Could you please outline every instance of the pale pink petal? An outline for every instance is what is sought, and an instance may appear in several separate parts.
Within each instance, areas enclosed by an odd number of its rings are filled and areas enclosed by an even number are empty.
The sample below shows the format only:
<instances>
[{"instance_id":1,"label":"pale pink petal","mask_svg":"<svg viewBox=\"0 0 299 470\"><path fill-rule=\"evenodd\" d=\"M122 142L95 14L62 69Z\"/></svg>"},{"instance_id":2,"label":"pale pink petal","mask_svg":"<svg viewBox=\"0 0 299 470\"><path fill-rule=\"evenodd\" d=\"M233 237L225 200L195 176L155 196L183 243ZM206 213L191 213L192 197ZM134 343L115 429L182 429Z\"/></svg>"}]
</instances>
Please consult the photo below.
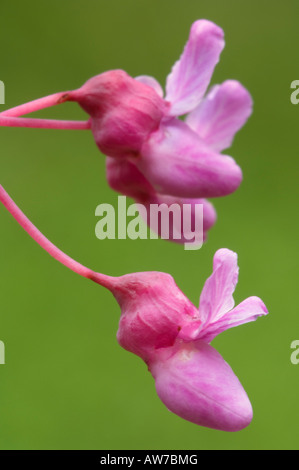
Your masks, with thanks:
<instances>
[{"instance_id":1,"label":"pale pink petal","mask_svg":"<svg viewBox=\"0 0 299 470\"><path fill-rule=\"evenodd\" d=\"M166 100L171 103L169 114L173 116L177 116L185 114L193 110L200 102L208 86L215 67L219 60L220 54L224 47L223 33L222 29L210 21L204 20L199 20L192 24L189 38L186 44L183 52L180 58L174 65L171 72L167 78L166 87Z\"/></svg>"},{"instance_id":2,"label":"pale pink petal","mask_svg":"<svg viewBox=\"0 0 299 470\"><path fill-rule=\"evenodd\" d=\"M199 320L184 324L178 336L185 341L202 340L209 343L219 334L227 329L256 320L260 316L266 315L268 312L265 305L260 298L252 296L248 298L234 308L234 302L233 295L238 279L238 275L237 254L227 249L220 249L215 253L213 264L213 273L207 280L205 284L200 297L199 314Z\"/></svg>"},{"instance_id":3,"label":"pale pink petal","mask_svg":"<svg viewBox=\"0 0 299 470\"><path fill-rule=\"evenodd\" d=\"M253 296L248 298L242 302L232 310L228 312L214 322L207 325L207 327L202 330L198 337L204 341L209 342L213 340L217 335L226 330L233 327L246 323L254 321L259 317L268 314L267 308L261 299L257 297Z\"/></svg>"},{"instance_id":4,"label":"pale pink petal","mask_svg":"<svg viewBox=\"0 0 299 470\"><path fill-rule=\"evenodd\" d=\"M177 119L171 119L170 121L162 123L157 131L152 134L141 150L141 158L136 159L136 164L140 170L159 193L182 197L193 198L219 197L232 193L237 189L242 180L242 171L231 157L218 154L211 151L202 141L195 132L190 129L187 124Z\"/></svg>"},{"instance_id":5,"label":"pale pink petal","mask_svg":"<svg viewBox=\"0 0 299 470\"><path fill-rule=\"evenodd\" d=\"M238 275L237 254L227 249L220 249L215 253L213 263L213 273L206 281L200 297L199 310L200 318L205 326L217 320L234 307L233 293L238 280Z\"/></svg>"},{"instance_id":6,"label":"pale pink petal","mask_svg":"<svg viewBox=\"0 0 299 470\"><path fill-rule=\"evenodd\" d=\"M158 358L148 365L156 383L156 389L159 397L168 409L182 418L202 426L225 431L238 431L249 425L252 419L252 408L247 395L241 384L231 368L214 348L202 341L187 343L181 343L177 346L158 351Z\"/></svg>"},{"instance_id":7,"label":"pale pink petal","mask_svg":"<svg viewBox=\"0 0 299 470\"><path fill-rule=\"evenodd\" d=\"M149 86L155 90L158 95L162 98L163 98L164 93L162 88L159 82L153 77L145 75L142 75L134 78L137 80L142 83Z\"/></svg>"},{"instance_id":8,"label":"pale pink petal","mask_svg":"<svg viewBox=\"0 0 299 470\"><path fill-rule=\"evenodd\" d=\"M213 150L219 152L231 146L235 134L246 122L252 111L252 100L248 91L237 81L229 80L222 84L214 87L198 107L187 116L186 122Z\"/></svg>"}]
</instances>

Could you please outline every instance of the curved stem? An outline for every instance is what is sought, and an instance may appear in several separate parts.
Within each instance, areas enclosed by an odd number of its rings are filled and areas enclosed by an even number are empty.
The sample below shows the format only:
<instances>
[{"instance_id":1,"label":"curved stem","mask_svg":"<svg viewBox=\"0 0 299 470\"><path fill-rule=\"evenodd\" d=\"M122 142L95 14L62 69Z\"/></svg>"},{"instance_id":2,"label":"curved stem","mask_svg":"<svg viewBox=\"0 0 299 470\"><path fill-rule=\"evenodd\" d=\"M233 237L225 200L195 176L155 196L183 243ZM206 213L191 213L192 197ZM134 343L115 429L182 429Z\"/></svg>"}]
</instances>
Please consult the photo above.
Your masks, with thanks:
<instances>
[{"instance_id":1,"label":"curved stem","mask_svg":"<svg viewBox=\"0 0 299 470\"><path fill-rule=\"evenodd\" d=\"M26 118L10 117L4 116L2 117L0 112L0 126L7 127L22 127L31 128L50 129L73 130L86 130L90 129L90 121L76 121L58 120L44 119Z\"/></svg>"},{"instance_id":2,"label":"curved stem","mask_svg":"<svg viewBox=\"0 0 299 470\"><path fill-rule=\"evenodd\" d=\"M112 291L116 285L117 279L100 273L97 273L79 263L67 255L59 249L42 234L23 213L0 184L0 201L6 208L26 232L44 249L55 259L76 273L97 283L107 288Z\"/></svg>"}]
</instances>

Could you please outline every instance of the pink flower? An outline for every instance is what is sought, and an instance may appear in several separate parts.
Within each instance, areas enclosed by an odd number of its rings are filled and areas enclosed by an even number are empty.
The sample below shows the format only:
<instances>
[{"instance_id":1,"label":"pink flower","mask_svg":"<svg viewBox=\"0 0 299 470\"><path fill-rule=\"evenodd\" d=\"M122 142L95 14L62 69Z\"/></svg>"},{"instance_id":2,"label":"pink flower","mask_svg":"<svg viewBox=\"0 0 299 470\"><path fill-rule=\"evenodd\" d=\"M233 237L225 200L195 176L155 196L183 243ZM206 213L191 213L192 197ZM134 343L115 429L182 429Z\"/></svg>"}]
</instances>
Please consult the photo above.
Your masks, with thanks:
<instances>
[{"instance_id":1,"label":"pink flower","mask_svg":"<svg viewBox=\"0 0 299 470\"><path fill-rule=\"evenodd\" d=\"M244 124L251 113L252 103L250 95L240 83L230 80L213 88L205 98L203 97L224 45L222 29L207 20L199 20L192 25L189 38L182 55L167 79L165 101L161 86L153 77L141 76L134 80L122 71L111 71L93 78L80 89L69 94L66 98L77 101L91 116L92 129L99 149L107 156L107 180L114 190L134 198L139 203L148 204L187 204L203 204L204 226L204 236L217 220L213 206L202 198L223 196L232 192L239 186L242 178L241 170L231 158L218 153L231 145L234 135ZM187 114L184 123L176 117ZM110 99L112 105L101 108ZM147 87L143 89L136 81L140 82ZM181 242L185 241L182 234Z\"/></svg>"},{"instance_id":2,"label":"pink flower","mask_svg":"<svg viewBox=\"0 0 299 470\"><path fill-rule=\"evenodd\" d=\"M264 304L259 297L250 297L234 308L233 294L238 277L237 255L230 250L222 249L217 251L214 257L213 272L206 282L201 295L198 309L181 293L171 276L161 273L140 273L123 276L117 290L113 293L121 306L122 312L117 337L121 346L139 356L146 362L156 382L157 393L168 409L183 418L196 424L226 431L238 431L249 425L252 419L252 410L250 402L242 386L230 367L213 347L209 343L220 333L227 329L255 320L259 317L268 313Z\"/></svg>"},{"instance_id":3,"label":"pink flower","mask_svg":"<svg viewBox=\"0 0 299 470\"><path fill-rule=\"evenodd\" d=\"M242 386L230 367L213 347L209 343L220 333L226 329L252 321L268 313L264 303L257 297L250 297L234 308L233 294L238 277L237 255L228 249L218 250L214 257L213 272L206 282L200 297L199 308L195 307L180 290L170 274L158 272L146 272L129 274L116 278L92 271L66 255L42 235L24 215L0 185L0 200L29 235L56 259L77 273L100 284L110 290L120 305L121 314L117 338L120 345L125 349L141 357L147 365L155 380L158 395L167 408L181 417L199 425L227 431L237 431L247 426L252 418L252 410L250 402Z\"/></svg>"},{"instance_id":4,"label":"pink flower","mask_svg":"<svg viewBox=\"0 0 299 470\"><path fill-rule=\"evenodd\" d=\"M60 100L65 101L76 101L91 116L91 127L98 147L104 154L117 158L126 158L136 166L158 193L182 197L195 198L224 196L234 191L240 184L242 177L241 171L232 158L218 153L230 145L234 135L243 125L251 113L252 102L249 94L238 82L229 81L211 90L207 97L203 98L224 45L223 32L217 25L205 20L199 20L192 25L189 39L180 58L167 78L165 100L160 86L153 77L140 76L134 79L121 70L108 71L89 80L79 89L66 93ZM181 121L178 116L187 115L185 122Z\"/></svg>"},{"instance_id":5,"label":"pink flower","mask_svg":"<svg viewBox=\"0 0 299 470\"><path fill-rule=\"evenodd\" d=\"M44 127L66 129L91 129L98 147L107 157L107 179L112 188L140 202L140 193L145 204L164 202L167 195L167 205L174 201L181 206L188 200L193 206L198 203L204 203L204 222L205 232L215 223L216 213L211 205L202 198L224 196L236 191L242 180L242 171L231 157L219 153L230 146L236 132L244 125L252 111L252 101L248 92L239 82L230 80L214 87L204 96L224 45L223 30L208 20L199 20L192 24L189 38L180 58L175 64L167 78L165 99L161 86L153 77L143 76L133 78L121 70L108 71L90 79L79 89L49 96L4 112L0 114L0 125ZM18 116L66 101L76 101L91 116L87 122L56 121L18 118ZM124 171L130 181L126 183L121 178ZM178 117L187 115L184 121Z\"/></svg>"}]
</instances>

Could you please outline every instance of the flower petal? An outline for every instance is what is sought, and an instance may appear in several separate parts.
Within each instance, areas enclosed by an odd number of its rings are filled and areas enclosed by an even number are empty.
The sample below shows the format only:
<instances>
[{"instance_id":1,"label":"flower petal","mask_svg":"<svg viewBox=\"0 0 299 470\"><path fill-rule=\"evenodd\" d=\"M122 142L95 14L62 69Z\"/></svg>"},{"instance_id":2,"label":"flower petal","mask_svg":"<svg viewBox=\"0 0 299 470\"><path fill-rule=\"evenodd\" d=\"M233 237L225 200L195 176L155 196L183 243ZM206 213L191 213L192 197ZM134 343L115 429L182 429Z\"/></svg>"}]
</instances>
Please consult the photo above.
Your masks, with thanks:
<instances>
[{"instance_id":1,"label":"flower petal","mask_svg":"<svg viewBox=\"0 0 299 470\"><path fill-rule=\"evenodd\" d=\"M187 42L180 58L174 65L170 74L168 75L166 85L166 100L171 103L170 116L177 116L185 114L191 111L198 105L208 86L215 67L219 60L220 54L224 47L223 30L210 21L204 20L199 20L192 24L189 38Z\"/></svg>"},{"instance_id":2,"label":"flower petal","mask_svg":"<svg viewBox=\"0 0 299 470\"><path fill-rule=\"evenodd\" d=\"M200 319L203 321L203 325L207 325L217 320L234 307L233 293L238 280L238 275L237 254L227 249L220 249L215 253L213 261L213 273L206 281L200 297L199 310Z\"/></svg>"},{"instance_id":3,"label":"flower petal","mask_svg":"<svg viewBox=\"0 0 299 470\"><path fill-rule=\"evenodd\" d=\"M246 122L252 111L252 100L248 91L237 81L228 80L223 83L214 87L198 107L187 116L186 122L204 141L208 145L215 151L219 152L231 146L235 134Z\"/></svg>"},{"instance_id":4,"label":"flower petal","mask_svg":"<svg viewBox=\"0 0 299 470\"><path fill-rule=\"evenodd\" d=\"M135 77L135 80L137 80L142 83L149 86L155 90L158 95L162 98L163 98L164 93L162 88L159 82L153 77L146 75L143 75Z\"/></svg>"},{"instance_id":5,"label":"flower petal","mask_svg":"<svg viewBox=\"0 0 299 470\"><path fill-rule=\"evenodd\" d=\"M182 197L195 198L217 197L226 195L235 191L241 183L242 177L241 170L232 158L212 152L201 140L198 135L183 122L177 119L162 123L157 131L153 133L141 149L141 158L136 159L136 164L140 170L159 193Z\"/></svg>"},{"instance_id":6,"label":"flower petal","mask_svg":"<svg viewBox=\"0 0 299 470\"><path fill-rule=\"evenodd\" d=\"M228 312L221 317L216 321L209 324L205 329L204 327L199 336L201 340L208 342L212 341L217 335L226 330L233 327L246 323L254 321L259 317L268 314L267 308L261 299L257 297L253 296L248 298L242 302L232 310Z\"/></svg>"},{"instance_id":7,"label":"flower petal","mask_svg":"<svg viewBox=\"0 0 299 470\"><path fill-rule=\"evenodd\" d=\"M148 366L155 379L157 394L168 409L182 418L202 426L225 431L238 431L248 426L252 418L252 407L245 391L231 368L214 348L202 341L198 341L191 343L181 343L176 347L168 348L164 351L160 350L158 354L162 354L156 361Z\"/></svg>"},{"instance_id":8,"label":"flower petal","mask_svg":"<svg viewBox=\"0 0 299 470\"><path fill-rule=\"evenodd\" d=\"M134 163L125 158L106 157L106 174L109 185L114 190L122 194L132 198L139 204L141 203L145 208L146 217L144 217L144 210L139 213L143 217L150 228L160 236L163 232L168 240L174 241L178 243L188 243L201 245L207 236L207 231L213 226L216 221L217 216L213 205L208 201L204 199L193 199L179 198L172 196L158 194L138 169ZM203 217L196 208L198 205L202 205ZM155 220L151 217L152 211L156 214ZM153 211L153 205L157 208Z\"/></svg>"},{"instance_id":9,"label":"flower petal","mask_svg":"<svg viewBox=\"0 0 299 470\"><path fill-rule=\"evenodd\" d=\"M150 184L138 169L135 164L131 162L126 158L122 158L106 157L106 175L108 183L112 189L124 195L135 199L141 202L145 199L147 199L150 194L154 193L154 190Z\"/></svg>"}]
</instances>

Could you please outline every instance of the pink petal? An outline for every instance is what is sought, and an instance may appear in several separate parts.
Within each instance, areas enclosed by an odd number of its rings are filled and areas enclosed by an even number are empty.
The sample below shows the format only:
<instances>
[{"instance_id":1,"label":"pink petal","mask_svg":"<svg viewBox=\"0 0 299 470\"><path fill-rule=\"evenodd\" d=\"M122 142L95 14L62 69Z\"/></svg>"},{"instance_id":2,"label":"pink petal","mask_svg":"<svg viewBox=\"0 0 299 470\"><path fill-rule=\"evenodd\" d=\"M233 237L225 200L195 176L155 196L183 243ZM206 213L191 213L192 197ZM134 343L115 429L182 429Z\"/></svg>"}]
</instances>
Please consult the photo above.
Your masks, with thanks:
<instances>
[{"instance_id":1,"label":"pink petal","mask_svg":"<svg viewBox=\"0 0 299 470\"><path fill-rule=\"evenodd\" d=\"M232 158L212 152L201 140L198 135L183 122L176 118L161 124L159 129L152 134L141 150L141 158L136 160L136 164L140 170L159 193L182 197L195 198L217 197L226 195L235 191L241 183L242 177L241 170Z\"/></svg>"},{"instance_id":2,"label":"pink petal","mask_svg":"<svg viewBox=\"0 0 299 470\"><path fill-rule=\"evenodd\" d=\"M122 158L106 157L106 175L108 183L113 190L127 196L135 199L141 202L149 197L149 195L154 194L154 189L138 169L135 164L131 162L126 158Z\"/></svg>"},{"instance_id":3,"label":"pink petal","mask_svg":"<svg viewBox=\"0 0 299 470\"><path fill-rule=\"evenodd\" d=\"M224 47L223 30L210 21L204 20L199 20L192 24L189 38L186 44L180 59L174 65L171 72L167 78L166 89L166 100L171 103L171 108L169 114L173 116L183 115L191 111L198 105L208 86L215 67L219 60L220 54Z\"/></svg>"},{"instance_id":4,"label":"pink petal","mask_svg":"<svg viewBox=\"0 0 299 470\"><path fill-rule=\"evenodd\" d=\"M220 249L215 253L213 261L213 273L206 281L200 297L199 312L200 317L204 324L206 325L217 320L234 307L233 293L238 280L238 275L237 254L227 249Z\"/></svg>"},{"instance_id":5,"label":"pink petal","mask_svg":"<svg viewBox=\"0 0 299 470\"><path fill-rule=\"evenodd\" d=\"M208 145L215 151L219 152L231 146L235 134L246 122L252 111L252 100L248 91L237 81L229 80L222 84L214 87L198 107L187 116L186 122L204 141Z\"/></svg>"},{"instance_id":6,"label":"pink petal","mask_svg":"<svg viewBox=\"0 0 299 470\"><path fill-rule=\"evenodd\" d=\"M200 245L206 239L208 230L215 224L217 216L216 212L212 204L208 201L204 199L189 199L157 194L154 189L139 170L134 163L125 158L106 157L106 172L107 180L111 188L117 192L132 198L139 204L143 204L147 213L145 220L152 230L161 236L163 226L164 227L163 234L166 226L167 239L179 243L194 243L200 237ZM198 224L198 217L196 213L196 205L203 205L203 219L201 219L203 233L197 234L195 240L195 230ZM157 227L149 215L154 204L159 210L159 219ZM190 215L185 209L186 204L190 209ZM184 218L188 218L184 225L183 215L187 213ZM179 211L171 212L173 207ZM143 210L139 215L144 216ZM179 213L179 218L175 215L177 212Z\"/></svg>"},{"instance_id":7,"label":"pink petal","mask_svg":"<svg viewBox=\"0 0 299 470\"><path fill-rule=\"evenodd\" d=\"M246 393L238 379L230 367L216 350L201 340L193 343L181 343L179 346L156 352L161 355L149 367L156 381L156 389L159 397L169 410L186 420L202 426L225 431L238 431L249 425L252 419L252 408Z\"/></svg>"},{"instance_id":8,"label":"pink petal","mask_svg":"<svg viewBox=\"0 0 299 470\"><path fill-rule=\"evenodd\" d=\"M204 217L203 224L203 228L205 232L212 228L213 226L216 222L217 218L217 214L215 209L212 203L211 202L204 199L201 199L203 206L203 211Z\"/></svg>"},{"instance_id":9,"label":"pink petal","mask_svg":"<svg viewBox=\"0 0 299 470\"><path fill-rule=\"evenodd\" d=\"M142 75L134 78L137 80L142 83L149 86L155 90L158 95L162 98L163 98L164 93L162 88L159 82L153 77L145 75Z\"/></svg>"},{"instance_id":10,"label":"pink petal","mask_svg":"<svg viewBox=\"0 0 299 470\"><path fill-rule=\"evenodd\" d=\"M202 330L199 336L203 341L209 342L213 340L217 335L226 330L233 327L246 323L254 321L259 317L268 314L267 308L261 299L257 297L253 296L248 298L242 302L236 307L232 310L228 312L216 321L207 325L207 327Z\"/></svg>"}]
</instances>

